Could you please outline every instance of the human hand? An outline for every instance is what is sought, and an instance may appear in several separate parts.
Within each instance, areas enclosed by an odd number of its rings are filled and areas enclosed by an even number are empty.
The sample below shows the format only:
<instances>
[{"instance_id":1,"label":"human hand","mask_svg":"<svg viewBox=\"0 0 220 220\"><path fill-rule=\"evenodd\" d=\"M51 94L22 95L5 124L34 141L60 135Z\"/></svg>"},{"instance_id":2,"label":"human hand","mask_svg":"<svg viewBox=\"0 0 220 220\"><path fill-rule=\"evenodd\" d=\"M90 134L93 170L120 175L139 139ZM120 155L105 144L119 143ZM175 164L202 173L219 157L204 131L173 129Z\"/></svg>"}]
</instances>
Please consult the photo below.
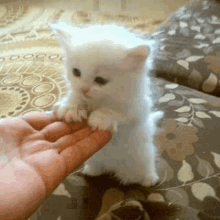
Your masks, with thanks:
<instances>
[{"instance_id":1,"label":"human hand","mask_svg":"<svg viewBox=\"0 0 220 220\"><path fill-rule=\"evenodd\" d=\"M86 119L81 122L75 122L68 124L62 121L58 121L55 115L44 113L37 113L15 118L8 118L0 121L0 199L0 219L8 220L14 219L19 220L28 218L52 192L67 175L71 173L86 160L107 143L111 138L111 131L93 131L88 125Z\"/></svg>"}]
</instances>

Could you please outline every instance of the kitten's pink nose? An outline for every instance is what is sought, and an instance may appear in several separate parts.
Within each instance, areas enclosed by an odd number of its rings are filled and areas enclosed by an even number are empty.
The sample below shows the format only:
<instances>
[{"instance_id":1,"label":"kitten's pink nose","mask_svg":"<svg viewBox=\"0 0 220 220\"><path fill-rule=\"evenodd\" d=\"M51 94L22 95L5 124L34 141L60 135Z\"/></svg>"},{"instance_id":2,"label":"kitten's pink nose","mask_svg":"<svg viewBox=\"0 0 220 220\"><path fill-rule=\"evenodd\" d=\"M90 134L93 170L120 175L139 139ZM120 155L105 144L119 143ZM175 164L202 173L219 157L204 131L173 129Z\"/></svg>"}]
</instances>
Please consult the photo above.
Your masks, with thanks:
<instances>
[{"instance_id":1,"label":"kitten's pink nose","mask_svg":"<svg viewBox=\"0 0 220 220\"><path fill-rule=\"evenodd\" d=\"M82 88L81 89L82 94L87 96L87 94L89 90L90 89Z\"/></svg>"}]
</instances>

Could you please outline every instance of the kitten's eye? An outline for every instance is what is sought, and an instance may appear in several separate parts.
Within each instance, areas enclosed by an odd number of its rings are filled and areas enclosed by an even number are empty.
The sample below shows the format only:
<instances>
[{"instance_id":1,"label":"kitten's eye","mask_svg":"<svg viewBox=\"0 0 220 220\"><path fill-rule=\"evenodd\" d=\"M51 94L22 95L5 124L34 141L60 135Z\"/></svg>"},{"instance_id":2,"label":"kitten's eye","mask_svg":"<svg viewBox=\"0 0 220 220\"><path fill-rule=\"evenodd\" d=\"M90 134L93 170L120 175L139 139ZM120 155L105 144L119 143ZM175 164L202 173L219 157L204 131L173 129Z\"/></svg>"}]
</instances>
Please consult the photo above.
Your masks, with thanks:
<instances>
[{"instance_id":1,"label":"kitten's eye","mask_svg":"<svg viewBox=\"0 0 220 220\"><path fill-rule=\"evenodd\" d=\"M81 71L79 69L75 68L73 68L73 75L77 77L80 77L81 75Z\"/></svg>"},{"instance_id":2,"label":"kitten's eye","mask_svg":"<svg viewBox=\"0 0 220 220\"><path fill-rule=\"evenodd\" d=\"M101 77L96 77L94 81L98 84L100 85L104 85L107 84L108 80L105 79Z\"/></svg>"}]
</instances>

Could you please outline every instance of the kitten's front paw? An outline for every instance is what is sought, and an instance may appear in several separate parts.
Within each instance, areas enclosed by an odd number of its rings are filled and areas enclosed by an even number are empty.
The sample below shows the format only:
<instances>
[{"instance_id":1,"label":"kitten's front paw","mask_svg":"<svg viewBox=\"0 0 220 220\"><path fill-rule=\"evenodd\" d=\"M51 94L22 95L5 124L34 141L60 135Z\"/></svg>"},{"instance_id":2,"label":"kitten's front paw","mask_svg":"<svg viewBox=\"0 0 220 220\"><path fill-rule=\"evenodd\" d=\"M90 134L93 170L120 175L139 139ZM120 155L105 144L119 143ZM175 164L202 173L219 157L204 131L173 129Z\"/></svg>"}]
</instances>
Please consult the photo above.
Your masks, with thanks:
<instances>
[{"instance_id":1,"label":"kitten's front paw","mask_svg":"<svg viewBox=\"0 0 220 220\"><path fill-rule=\"evenodd\" d=\"M112 119L111 117L105 114L100 111L95 111L93 112L92 112L89 118L88 122L90 126L94 129L98 128L100 130L109 130L113 132L113 133L117 132L117 130L118 122L113 120Z\"/></svg>"},{"instance_id":2,"label":"kitten's front paw","mask_svg":"<svg viewBox=\"0 0 220 220\"><path fill-rule=\"evenodd\" d=\"M54 113L59 120L63 120L69 123L73 121L82 121L82 118L87 118L87 110L82 106L77 105L75 106L70 105L66 104L61 103L63 102L58 102L53 108Z\"/></svg>"},{"instance_id":3,"label":"kitten's front paw","mask_svg":"<svg viewBox=\"0 0 220 220\"><path fill-rule=\"evenodd\" d=\"M159 178L157 174L153 174L155 175L145 177L143 180L142 185L146 187L150 187L155 185L159 182Z\"/></svg>"}]
</instances>

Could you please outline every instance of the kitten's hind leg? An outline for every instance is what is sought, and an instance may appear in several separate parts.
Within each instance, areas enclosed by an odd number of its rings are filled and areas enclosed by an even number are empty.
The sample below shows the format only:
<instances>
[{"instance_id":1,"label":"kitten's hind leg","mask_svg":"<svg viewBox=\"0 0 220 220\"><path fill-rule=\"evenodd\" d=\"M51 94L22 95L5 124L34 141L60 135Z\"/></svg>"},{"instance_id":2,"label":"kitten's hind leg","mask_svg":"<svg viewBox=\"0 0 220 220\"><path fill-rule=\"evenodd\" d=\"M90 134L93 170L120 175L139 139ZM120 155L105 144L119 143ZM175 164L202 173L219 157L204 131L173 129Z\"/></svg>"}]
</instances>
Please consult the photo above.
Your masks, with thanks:
<instances>
[{"instance_id":1,"label":"kitten's hind leg","mask_svg":"<svg viewBox=\"0 0 220 220\"><path fill-rule=\"evenodd\" d=\"M143 143L142 150L143 150L141 153L141 148L139 148L139 152L136 152L139 155L135 155L135 151L132 155L132 158L129 158L126 162L125 166L122 164L116 171L116 176L120 179L122 184L130 184L137 183L143 186L148 187L152 186L158 183L159 182L159 178L157 174L156 165L156 159L154 145L150 143L146 145L144 144Z\"/></svg>"},{"instance_id":2,"label":"kitten's hind leg","mask_svg":"<svg viewBox=\"0 0 220 220\"><path fill-rule=\"evenodd\" d=\"M96 163L97 164L91 163L93 164L87 163L86 162L85 166L82 171L82 174L92 176L98 176L104 173L103 168L102 166Z\"/></svg>"},{"instance_id":3,"label":"kitten's hind leg","mask_svg":"<svg viewBox=\"0 0 220 220\"><path fill-rule=\"evenodd\" d=\"M135 184L139 184L145 187L150 187L158 183L159 182L159 178L157 174L155 173L149 173L147 169L145 171L145 169L141 171L139 169L139 172L136 172L128 167L126 169L124 166L124 168L119 171L121 171L120 173L116 173L116 176L123 185Z\"/></svg>"}]
</instances>

